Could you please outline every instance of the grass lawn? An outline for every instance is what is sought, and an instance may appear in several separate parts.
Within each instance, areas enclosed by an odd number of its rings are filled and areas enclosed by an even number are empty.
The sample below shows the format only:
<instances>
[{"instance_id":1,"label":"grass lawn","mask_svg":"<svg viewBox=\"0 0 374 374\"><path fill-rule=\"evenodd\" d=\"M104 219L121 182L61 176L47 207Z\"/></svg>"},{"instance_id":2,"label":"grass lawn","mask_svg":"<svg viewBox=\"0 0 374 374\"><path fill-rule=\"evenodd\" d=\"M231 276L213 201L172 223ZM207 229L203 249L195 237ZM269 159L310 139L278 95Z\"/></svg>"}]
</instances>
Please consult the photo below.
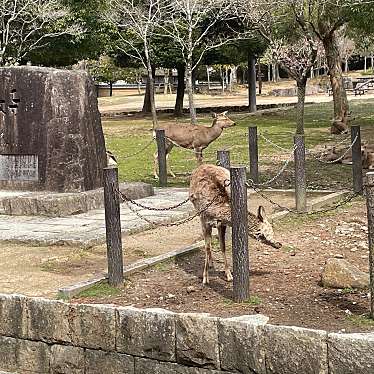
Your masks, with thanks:
<instances>
[{"instance_id":1,"label":"grass lawn","mask_svg":"<svg viewBox=\"0 0 374 374\"><path fill-rule=\"evenodd\" d=\"M252 125L257 125L260 132L277 144L290 150L289 152L279 150L261 138L259 140L261 181L266 181L276 174L290 155L295 127L295 110L291 109L286 111L244 118L247 114L243 113L230 115L239 125L225 130L222 135L205 150L204 157L205 162L215 163L217 149L230 149L232 164L248 164L247 135L247 126ZM151 118L130 117L122 120L103 120L103 126L107 147L117 156L119 163L119 173L121 181L143 181L157 185L157 181L153 177L153 154L157 147L153 144L138 155L133 157L126 157L136 152L152 140ZM334 136L329 135L329 125L333 112L332 103L306 105L305 124L307 150L320 145L325 145L329 148L344 139L348 135ZM351 166L338 164L328 165L322 164L308 157L307 168L307 179L309 188L340 188L351 187ZM177 177L169 179L169 184L175 186L188 186L188 176L196 166L195 156L193 152L175 147L171 153L169 160L172 168ZM374 140L374 100L367 100L363 99L350 102L350 109L354 118L351 124L360 124L362 128L362 140ZM293 166L292 161L282 176L273 183L272 187L291 187L293 183ZM159 122L189 122L188 117L176 119L168 115L163 115L159 117ZM210 125L212 121L210 116L200 116L199 123L205 125Z\"/></svg>"}]
</instances>

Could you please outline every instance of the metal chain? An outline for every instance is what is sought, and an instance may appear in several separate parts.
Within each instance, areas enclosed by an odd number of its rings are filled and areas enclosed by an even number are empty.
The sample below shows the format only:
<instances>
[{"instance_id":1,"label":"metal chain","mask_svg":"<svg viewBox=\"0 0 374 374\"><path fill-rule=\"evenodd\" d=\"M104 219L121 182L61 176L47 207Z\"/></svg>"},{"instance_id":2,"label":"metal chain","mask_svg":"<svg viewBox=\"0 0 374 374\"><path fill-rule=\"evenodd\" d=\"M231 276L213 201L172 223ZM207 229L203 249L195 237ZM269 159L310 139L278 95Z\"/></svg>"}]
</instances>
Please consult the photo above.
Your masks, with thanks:
<instances>
[{"instance_id":1,"label":"metal chain","mask_svg":"<svg viewBox=\"0 0 374 374\"><path fill-rule=\"evenodd\" d=\"M128 159L134 157L138 155L148 148L154 141L153 137L152 140L144 146L144 147L132 154L120 157L116 157L118 158L123 159Z\"/></svg>"},{"instance_id":2,"label":"metal chain","mask_svg":"<svg viewBox=\"0 0 374 374\"><path fill-rule=\"evenodd\" d=\"M273 200L267 196L259 189L255 186L251 180L248 180L250 181L246 183L247 187L247 188L251 188L263 198L273 205L283 210L285 210L291 213L299 215L312 215L316 214L325 213L338 209L338 208L347 204L351 201L357 196L359 196L359 194L357 193L353 193L349 194L346 198L342 199L337 205L324 209L317 210L308 212L298 212L297 210L286 207L281 205Z\"/></svg>"},{"instance_id":3,"label":"metal chain","mask_svg":"<svg viewBox=\"0 0 374 374\"><path fill-rule=\"evenodd\" d=\"M120 196L123 202L128 202L143 209L153 211L168 211L179 208L180 207L184 205L190 201L189 197L181 202L169 207L158 208L146 206L126 196L125 193L117 189L116 191Z\"/></svg>"},{"instance_id":4,"label":"metal chain","mask_svg":"<svg viewBox=\"0 0 374 374\"><path fill-rule=\"evenodd\" d=\"M342 160L344 159L344 158L349 152L352 148L353 146L356 142L358 138L358 136L357 134L355 138L353 141L343 154L338 158L334 160L330 161L326 161L321 159L322 158L315 157L308 149L307 154L308 154L317 161L322 163L325 164L332 164L337 163Z\"/></svg>"},{"instance_id":5,"label":"metal chain","mask_svg":"<svg viewBox=\"0 0 374 374\"><path fill-rule=\"evenodd\" d=\"M290 150L280 146L264 136L263 134L259 132L258 135L260 137L263 139L268 143L274 146L274 147L279 149L285 152L289 152Z\"/></svg>"},{"instance_id":6,"label":"metal chain","mask_svg":"<svg viewBox=\"0 0 374 374\"><path fill-rule=\"evenodd\" d=\"M180 221L170 223L166 223L156 222L149 219L141 215L134 207L130 205L130 202L126 200L124 201L128 208L137 216L142 220L154 226L169 227L179 226L186 223L191 221L204 212L217 200L220 195L219 194L202 209L198 211L194 214Z\"/></svg>"},{"instance_id":7,"label":"metal chain","mask_svg":"<svg viewBox=\"0 0 374 374\"><path fill-rule=\"evenodd\" d=\"M294 148L290 154L290 157L287 159L282 167L274 177L267 181L262 183L258 183L254 184L255 183L251 180L248 181L256 186L267 186L274 182L276 180L282 175L293 158L293 154L295 150L296 150L298 146L294 146Z\"/></svg>"}]
</instances>

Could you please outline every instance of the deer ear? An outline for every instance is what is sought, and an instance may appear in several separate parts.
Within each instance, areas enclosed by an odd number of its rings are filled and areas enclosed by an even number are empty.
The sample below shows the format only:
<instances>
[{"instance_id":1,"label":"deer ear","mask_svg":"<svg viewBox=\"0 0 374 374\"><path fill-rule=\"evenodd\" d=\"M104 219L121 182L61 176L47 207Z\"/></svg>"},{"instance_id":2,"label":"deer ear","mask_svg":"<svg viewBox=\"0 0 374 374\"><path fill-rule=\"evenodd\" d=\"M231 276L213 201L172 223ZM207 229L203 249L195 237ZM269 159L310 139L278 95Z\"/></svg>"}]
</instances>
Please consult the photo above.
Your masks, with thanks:
<instances>
[{"instance_id":1,"label":"deer ear","mask_svg":"<svg viewBox=\"0 0 374 374\"><path fill-rule=\"evenodd\" d=\"M225 111L221 113L222 115L226 116L228 113L228 111Z\"/></svg>"},{"instance_id":2,"label":"deer ear","mask_svg":"<svg viewBox=\"0 0 374 374\"><path fill-rule=\"evenodd\" d=\"M258 211L257 216L260 221L263 222L266 220L266 215L265 208L263 206L259 206L258 209Z\"/></svg>"},{"instance_id":3,"label":"deer ear","mask_svg":"<svg viewBox=\"0 0 374 374\"><path fill-rule=\"evenodd\" d=\"M212 112L212 114L211 112L212 118L217 118L217 113Z\"/></svg>"}]
</instances>

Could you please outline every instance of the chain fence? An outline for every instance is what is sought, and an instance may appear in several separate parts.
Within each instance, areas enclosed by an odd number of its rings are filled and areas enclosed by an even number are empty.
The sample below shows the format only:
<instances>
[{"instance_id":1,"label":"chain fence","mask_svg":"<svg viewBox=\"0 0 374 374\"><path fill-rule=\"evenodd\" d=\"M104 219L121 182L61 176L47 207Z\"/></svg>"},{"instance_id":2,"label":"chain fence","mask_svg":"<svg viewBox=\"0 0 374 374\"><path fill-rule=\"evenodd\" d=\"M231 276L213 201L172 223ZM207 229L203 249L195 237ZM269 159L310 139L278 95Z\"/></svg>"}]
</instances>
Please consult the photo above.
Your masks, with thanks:
<instances>
[{"instance_id":1,"label":"chain fence","mask_svg":"<svg viewBox=\"0 0 374 374\"><path fill-rule=\"evenodd\" d=\"M132 154L119 157L121 159L128 159L136 156L140 154L148 148L154 143L154 139L152 138L150 142L149 142L143 147L139 150Z\"/></svg>"},{"instance_id":2,"label":"chain fence","mask_svg":"<svg viewBox=\"0 0 374 374\"><path fill-rule=\"evenodd\" d=\"M151 211L169 211L175 209L184 205L190 201L189 197L183 201L179 203L169 207L161 208L157 208L146 206L128 198L122 191L116 190L117 193L120 198L126 205L137 217L151 225L157 227L173 227L182 225L191 221L203 213L213 205L216 200L221 196L218 194L209 202L201 209L197 211L193 214L179 221L173 222L157 222L153 220L148 218L141 214L139 212L134 206L136 206L139 208Z\"/></svg>"}]
</instances>

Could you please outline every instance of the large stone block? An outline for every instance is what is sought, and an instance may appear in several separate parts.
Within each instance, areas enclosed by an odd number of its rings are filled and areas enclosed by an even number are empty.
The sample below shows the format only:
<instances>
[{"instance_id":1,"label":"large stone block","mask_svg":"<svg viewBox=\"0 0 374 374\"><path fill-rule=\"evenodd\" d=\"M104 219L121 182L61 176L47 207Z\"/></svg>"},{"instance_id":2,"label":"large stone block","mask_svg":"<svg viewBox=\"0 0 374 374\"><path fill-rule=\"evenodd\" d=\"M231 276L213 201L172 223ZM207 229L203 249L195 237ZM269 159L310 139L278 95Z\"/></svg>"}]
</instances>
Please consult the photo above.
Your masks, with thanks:
<instances>
[{"instance_id":1,"label":"large stone block","mask_svg":"<svg viewBox=\"0 0 374 374\"><path fill-rule=\"evenodd\" d=\"M221 365L221 369L236 372L247 373L266 374L266 369L265 365L264 332L263 326L267 323L269 318L261 315L250 315L233 318L223 319L219 319L218 330Z\"/></svg>"},{"instance_id":2,"label":"large stone block","mask_svg":"<svg viewBox=\"0 0 374 374\"><path fill-rule=\"evenodd\" d=\"M107 352L95 350L88 350L87 348L85 355L85 374L134 374L134 357L123 354Z\"/></svg>"},{"instance_id":3,"label":"large stone block","mask_svg":"<svg viewBox=\"0 0 374 374\"><path fill-rule=\"evenodd\" d=\"M84 349L76 347L59 345L53 345L51 349L51 356L50 369L51 373L56 374L85 374L85 360Z\"/></svg>"},{"instance_id":4,"label":"large stone block","mask_svg":"<svg viewBox=\"0 0 374 374\"><path fill-rule=\"evenodd\" d=\"M229 374L233 372L231 372L212 369L207 369L195 367L190 367L174 363L166 362L161 362L154 360L143 358L135 358L135 374Z\"/></svg>"},{"instance_id":5,"label":"large stone block","mask_svg":"<svg viewBox=\"0 0 374 374\"><path fill-rule=\"evenodd\" d=\"M326 374L328 373L327 354L327 333L324 331L307 329L295 327L280 326L264 325L265 334L266 374Z\"/></svg>"},{"instance_id":6,"label":"large stone block","mask_svg":"<svg viewBox=\"0 0 374 374\"><path fill-rule=\"evenodd\" d=\"M209 317L209 315L203 314L180 314L176 315L176 348L177 362L180 363L191 366L198 366L206 368L212 368L219 369L220 365L218 339L218 332L217 328L218 318Z\"/></svg>"},{"instance_id":7,"label":"large stone block","mask_svg":"<svg viewBox=\"0 0 374 374\"><path fill-rule=\"evenodd\" d=\"M112 351L115 350L116 329L116 323L115 308L103 305L88 305L82 304L80 305L70 305L70 324L73 344L77 346L95 349L100 349L108 351Z\"/></svg>"},{"instance_id":8,"label":"large stone block","mask_svg":"<svg viewBox=\"0 0 374 374\"><path fill-rule=\"evenodd\" d=\"M48 345L44 343L31 341L27 340L18 340L17 345L17 368L18 368L17 372L24 373L36 373L40 374L49 373L50 365L50 349Z\"/></svg>"},{"instance_id":9,"label":"large stone block","mask_svg":"<svg viewBox=\"0 0 374 374\"><path fill-rule=\"evenodd\" d=\"M26 305L26 298L20 295L8 295L0 294L0 335L12 337L17 337L22 338L27 337L27 328Z\"/></svg>"},{"instance_id":10,"label":"large stone block","mask_svg":"<svg viewBox=\"0 0 374 374\"><path fill-rule=\"evenodd\" d=\"M141 310L129 307L127 308L118 308L117 351L132 355L157 359L164 361L175 361L175 317L174 313L161 309L151 309Z\"/></svg>"},{"instance_id":11,"label":"large stone block","mask_svg":"<svg viewBox=\"0 0 374 374\"><path fill-rule=\"evenodd\" d=\"M37 180L24 178L30 170L26 162L23 169L18 171L18 177L0 181L0 187L5 188L16 188L35 189L62 192L84 191L102 187L102 170L106 165L105 145L97 103L96 90L92 81L85 72L22 66L18 67L0 68L0 154L5 154L21 156L30 156L30 162L37 157L37 172L32 164L33 174L37 173Z\"/></svg>"},{"instance_id":12,"label":"large stone block","mask_svg":"<svg viewBox=\"0 0 374 374\"><path fill-rule=\"evenodd\" d=\"M370 334L342 334L330 333L328 337L329 374L370 374L374 373L374 333Z\"/></svg>"},{"instance_id":13,"label":"large stone block","mask_svg":"<svg viewBox=\"0 0 374 374\"><path fill-rule=\"evenodd\" d=\"M11 372L15 372L18 367L18 358L17 354L18 340L14 338L0 336L0 370Z\"/></svg>"},{"instance_id":14,"label":"large stone block","mask_svg":"<svg viewBox=\"0 0 374 374\"><path fill-rule=\"evenodd\" d=\"M50 300L39 298L29 298L27 304L28 337L33 340L38 340L50 343L67 343L71 342L69 319L70 308L68 304L58 301Z\"/></svg>"}]
</instances>

